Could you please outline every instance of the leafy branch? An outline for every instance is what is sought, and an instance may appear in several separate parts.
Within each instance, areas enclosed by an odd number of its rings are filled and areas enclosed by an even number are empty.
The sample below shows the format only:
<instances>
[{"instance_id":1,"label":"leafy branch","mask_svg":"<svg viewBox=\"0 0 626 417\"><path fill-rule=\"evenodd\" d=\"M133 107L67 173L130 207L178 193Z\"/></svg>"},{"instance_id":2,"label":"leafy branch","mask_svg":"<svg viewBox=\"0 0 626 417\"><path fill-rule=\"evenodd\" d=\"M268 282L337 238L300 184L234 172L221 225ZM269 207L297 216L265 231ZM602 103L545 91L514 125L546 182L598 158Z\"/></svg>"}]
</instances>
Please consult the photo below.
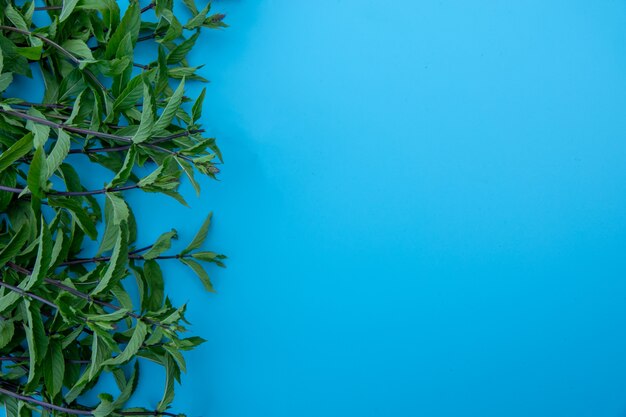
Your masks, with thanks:
<instances>
[{"instance_id":1,"label":"leafy branch","mask_svg":"<svg viewBox=\"0 0 626 417\"><path fill-rule=\"evenodd\" d=\"M215 178L223 159L215 140L201 126L204 90L195 99L184 94L188 83L205 81L198 66L190 65L188 58L203 30L225 27L223 14L211 12L210 2L200 9L193 0L183 0L190 17L181 22L172 0L131 1L123 11L115 1L54 1L36 7L33 1L5 0L0 7L0 255L0 402L4 402L7 417L24 417L42 413L59 417L68 415L115 416L182 416L169 410L174 399L174 388L187 368L183 352L197 347L205 340L197 336L183 337L187 330L186 305L176 306L166 294L166 280L159 263L177 260L191 271L207 291L215 291L208 274L210 266L224 267L225 255L203 249L211 221L210 214L183 250L173 252L173 242L179 234L173 229L146 246L137 244L141 212L135 212L125 199L131 190L162 194L187 204L178 187L187 180L199 194L201 180L196 176ZM138 361L149 360L162 366L166 379L161 400L152 408L130 408L126 405L140 383ZM17 78L25 78L39 87L43 97L39 103L8 95L9 88ZM96 165L112 172L112 177L102 188L88 189L82 183ZM140 42L154 41L156 54L148 61L140 64L133 58ZM116 397L99 390L99 381L106 374L114 377L119 393ZM81 396L95 389L100 401L94 409L81 404ZM34 12L49 14L49 24L39 27L33 22ZM96 243L97 253L86 255L87 239ZM90 165L73 164L74 155L83 155ZM43 75L37 81L32 77L35 68ZM138 305L128 291L138 294ZM150 19L142 18L150 10Z\"/></svg>"}]
</instances>

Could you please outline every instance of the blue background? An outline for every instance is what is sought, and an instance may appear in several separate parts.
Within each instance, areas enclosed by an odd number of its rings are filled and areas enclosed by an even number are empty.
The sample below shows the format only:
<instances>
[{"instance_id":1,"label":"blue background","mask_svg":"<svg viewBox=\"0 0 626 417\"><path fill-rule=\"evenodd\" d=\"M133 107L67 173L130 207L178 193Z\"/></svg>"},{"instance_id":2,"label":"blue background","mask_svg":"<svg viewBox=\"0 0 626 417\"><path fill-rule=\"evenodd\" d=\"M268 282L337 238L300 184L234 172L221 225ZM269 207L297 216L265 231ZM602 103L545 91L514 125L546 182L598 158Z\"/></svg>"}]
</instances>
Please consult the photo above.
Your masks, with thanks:
<instances>
[{"instance_id":1,"label":"blue background","mask_svg":"<svg viewBox=\"0 0 626 417\"><path fill-rule=\"evenodd\" d=\"M214 9L228 13L228 30L205 32L191 63L206 63L203 74L210 78L203 122L218 139L226 159L219 182L204 181L200 199L184 184L192 209L139 193L130 196L138 212L148 211L139 221L145 243L174 226L181 232L181 247L189 240L209 210L216 212L208 248L229 254L228 269L212 272L218 295L206 295L191 273L175 264L167 267L169 289L177 303L188 302L193 331L209 341L187 356L190 366L173 408L195 416L229 417L450 416L518 416L617 417L626 415L626 137L626 4L620 1L538 0L519 1L404 0L234 1L219 1ZM149 368L138 402L154 405L160 398L162 378Z\"/></svg>"}]
</instances>

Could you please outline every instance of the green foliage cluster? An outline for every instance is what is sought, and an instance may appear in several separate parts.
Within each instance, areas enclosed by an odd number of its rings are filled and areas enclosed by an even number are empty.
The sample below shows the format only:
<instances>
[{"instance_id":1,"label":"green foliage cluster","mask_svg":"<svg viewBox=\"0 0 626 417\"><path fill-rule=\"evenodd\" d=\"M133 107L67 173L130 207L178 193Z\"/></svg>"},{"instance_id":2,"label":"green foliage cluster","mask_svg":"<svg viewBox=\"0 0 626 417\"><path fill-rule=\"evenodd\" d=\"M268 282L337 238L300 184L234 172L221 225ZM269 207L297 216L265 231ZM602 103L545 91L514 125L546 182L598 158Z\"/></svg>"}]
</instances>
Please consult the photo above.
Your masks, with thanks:
<instances>
[{"instance_id":1,"label":"green foliage cluster","mask_svg":"<svg viewBox=\"0 0 626 417\"><path fill-rule=\"evenodd\" d=\"M194 100L184 95L185 81L205 81L186 59L204 28L224 28L223 14L210 14L210 3L201 8L192 0L183 0L186 10L174 12L174 0L155 0L144 5L134 0L122 11L115 0L49 0L38 8L33 1L0 0L0 400L4 403L7 417L89 415L96 416L179 415L168 411L174 396L174 386L186 366L182 352L194 348L204 341L198 337L185 337L185 306L175 307L165 293L160 261L171 260L189 266L209 291L214 290L204 267L211 264L223 267L223 255L201 249L209 228L210 215L182 253L171 253L171 242L178 237L175 230L164 233L150 246L138 247L135 215L124 197L131 190L163 194L186 204L178 189L181 178L187 178L199 194L195 173L216 177L221 156L214 139L205 137L199 124L205 90ZM163 366L166 378L161 401L148 408L126 407L139 381L139 360L148 360ZM100 189L86 189L71 158L81 158L111 171L110 180ZM9 96L6 90L22 76L33 80L34 70L42 73L42 101L35 103ZM112 374L120 392L98 394L99 403L92 406L83 405L83 395L94 388L103 374ZM133 57L140 42L154 45L154 62L138 64ZM37 26L32 20L40 12L49 24ZM127 291L133 287L138 294L138 305ZM96 253L84 254L88 245L98 248Z\"/></svg>"}]
</instances>

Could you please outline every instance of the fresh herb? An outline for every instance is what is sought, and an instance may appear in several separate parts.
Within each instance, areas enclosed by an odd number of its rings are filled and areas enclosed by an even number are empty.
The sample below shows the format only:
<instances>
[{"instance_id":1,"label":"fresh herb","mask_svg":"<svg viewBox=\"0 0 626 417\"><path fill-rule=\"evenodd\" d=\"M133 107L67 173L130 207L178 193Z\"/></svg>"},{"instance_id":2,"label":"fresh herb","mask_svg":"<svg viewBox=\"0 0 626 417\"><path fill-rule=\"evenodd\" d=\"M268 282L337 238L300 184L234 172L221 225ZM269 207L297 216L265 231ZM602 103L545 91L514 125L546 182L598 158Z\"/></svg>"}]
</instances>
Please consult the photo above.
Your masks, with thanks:
<instances>
[{"instance_id":1,"label":"fresh herb","mask_svg":"<svg viewBox=\"0 0 626 417\"><path fill-rule=\"evenodd\" d=\"M139 192L159 193L187 204L177 188L184 176L199 194L198 173L215 178L222 158L214 138L206 138L200 123L204 90L195 100L185 95L185 83L205 80L186 59L204 28L224 28L224 14L210 14L210 3L201 9L193 0L183 0L186 12L174 11L174 0L156 0L146 4L132 0L123 12L114 0L49 0L37 8L34 1L0 0L0 399L4 403L7 417L88 415L98 416L180 415L168 411L174 397L174 387L187 367L182 351L193 349L204 341L201 337L185 337L185 306L174 306L165 293L161 262L179 262L195 273L208 291L214 290L204 265L223 266L224 255L202 249L210 223L210 215L184 250L172 254L171 243L179 237L175 230L167 231L149 246L138 245L135 214L124 196ZM126 407L139 382L139 361L149 360L164 367L166 381L161 401L146 408ZM6 92L18 78L42 79L40 102L30 102ZM105 373L113 376L118 388L115 394L99 392L97 405L87 407L81 399L86 392L100 389L96 384ZM111 170L110 178L101 188L87 189L80 178L91 174L84 161ZM136 62L135 52L140 42L153 43L155 56L152 62ZM48 21L48 26L37 25L33 22Z\"/></svg>"}]
</instances>

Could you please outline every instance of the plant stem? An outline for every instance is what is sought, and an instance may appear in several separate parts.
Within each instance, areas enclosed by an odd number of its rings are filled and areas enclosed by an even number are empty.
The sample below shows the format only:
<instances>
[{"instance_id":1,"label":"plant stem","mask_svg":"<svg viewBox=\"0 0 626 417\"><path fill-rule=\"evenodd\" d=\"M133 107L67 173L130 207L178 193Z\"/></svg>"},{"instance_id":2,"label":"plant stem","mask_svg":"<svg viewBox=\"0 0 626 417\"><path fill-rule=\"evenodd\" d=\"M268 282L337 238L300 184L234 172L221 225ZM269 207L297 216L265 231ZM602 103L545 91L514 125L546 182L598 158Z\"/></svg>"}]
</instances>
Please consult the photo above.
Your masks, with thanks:
<instances>
[{"instance_id":1,"label":"plant stem","mask_svg":"<svg viewBox=\"0 0 626 417\"><path fill-rule=\"evenodd\" d=\"M81 154L98 153L115 152L124 151L130 149L131 145L124 145L122 146L112 147L108 147L85 149L73 149L68 152L71 154ZM195 129L181 132L167 136L154 138L149 144L154 144L164 142L182 137L189 136L194 134L206 132L204 129Z\"/></svg>"},{"instance_id":2,"label":"plant stem","mask_svg":"<svg viewBox=\"0 0 626 417\"><path fill-rule=\"evenodd\" d=\"M6 356L0 356L0 362L6 361L9 362L15 362L28 361L30 357L22 356L18 357ZM92 362L89 360L68 360L66 361L70 363L81 364L89 364Z\"/></svg>"},{"instance_id":3,"label":"plant stem","mask_svg":"<svg viewBox=\"0 0 626 417\"><path fill-rule=\"evenodd\" d=\"M16 392L11 391L4 388L0 387L0 393L17 399L23 401L35 404L49 410L52 410L74 415L93 415L92 410L82 410L72 409L56 405L42 401L32 397L20 394Z\"/></svg>"},{"instance_id":4,"label":"plant stem","mask_svg":"<svg viewBox=\"0 0 626 417\"><path fill-rule=\"evenodd\" d=\"M42 6L38 7L35 7L34 11L40 11L57 10L61 10L62 8L62 6Z\"/></svg>"},{"instance_id":5,"label":"plant stem","mask_svg":"<svg viewBox=\"0 0 626 417\"><path fill-rule=\"evenodd\" d=\"M101 306L110 308L116 311L121 310L122 307L100 300L94 298L89 295L75 289L62 283L62 282L49 278L44 278L45 283L66 291L75 296L83 299L89 302L92 302ZM137 320L142 320L148 323L169 329L169 325L164 324L144 317L133 312L129 311L125 314ZM12 262L7 262L7 266L23 274L28 275L32 273L32 271L26 268L19 266ZM16 287L11 286L7 288L15 290L24 291ZM45 300L45 302L51 304L44 299L33 294L40 301ZM30 292L25 294L31 296ZM53 306L58 309L56 305Z\"/></svg>"},{"instance_id":6,"label":"plant stem","mask_svg":"<svg viewBox=\"0 0 626 417\"><path fill-rule=\"evenodd\" d=\"M74 191L52 191L47 193L48 196L83 196L103 194L110 192L119 192L132 189L140 188L139 184L133 184L125 186L110 188L105 188L96 190ZM18 194L24 191L24 188L19 188L11 187L0 185L0 191L4 191Z\"/></svg>"},{"instance_id":7,"label":"plant stem","mask_svg":"<svg viewBox=\"0 0 626 417\"><path fill-rule=\"evenodd\" d=\"M145 251L153 247L153 245L149 245L138 249L132 250L134 251L129 252L129 255L132 255L141 252Z\"/></svg>"},{"instance_id":8,"label":"plant stem","mask_svg":"<svg viewBox=\"0 0 626 417\"><path fill-rule=\"evenodd\" d=\"M18 103L15 104L17 105L27 107L43 107L53 109L68 110L72 110L72 106L68 106L59 104L51 103L37 103L25 101Z\"/></svg>"},{"instance_id":9,"label":"plant stem","mask_svg":"<svg viewBox=\"0 0 626 417\"><path fill-rule=\"evenodd\" d=\"M27 30L23 30L12 26L0 25L0 30L5 30L14 32L19 33L26 36L33 36L48 44L59 51L69 59L72 63L76 65L80 65L81 61L77 58L69 51L50 39L44 36L37 33L31 32ZM105 87L92 72L85 68L81 70L88 75L103 91L105 91L112 97L111 93Z\"/></svg>"},{"instance_id":10,"label":"plant stem","mask_svg":"<svg viewBox=\"0 0 626 417\"><path fill-rule=\"evenodd\" d=\"M73 415L81 415L90 416L94 415L94 410L88 409L76 409L59 406L25 395L0 387L0 393L22 401L37 405L45 409L51 410ZM129 412L119 411L115 413L125 416L160 416L177 417L178 415L173 413L154 410L156 411L139 411Z\"/></svg>"},{"instance_id":11,"label":"plant stem","mask_svg":"<svg viewBox=\"0 0 626 417\"><path fill-rule=\"evenodd\" d=\"M109 255L104 257L82 258L76 258L63 262L58 266L67 266L83 264L109 261L111 258ZM160 260L186 258L191 256L189 255L161 255L152 259ZM128 254L128 259L144 260L143 255L137 255L136 252L140 252L146 249L142 249Z\"/></svg>"},{"instance_id":12,"label":"plant stem","mask_svg":"<svg viewBox=\"0 0 626 417\"><path fill-rule=\"evenodd\" d=\"M155 2L151 2L150 4L144 7L140 10L140 13L143 13L155 7Z\"/></svg>"},{"instance_id":13,"label":"plant stem","mask_svg":"<svg viewBox=\"0 0 626 417\"><path fill-rule=\"evenodd\" d=\"M12 291L13 291L23 296L26 296L56 309L58 309L57 305L31 292L29 292L0 280L0 287L5 287Z\"/></svg>"},{"instance_id":14,"label":"plant stem","mask_svg":"<svg viewBox=\"0 0 626 417\"><path fill-rule=\"evenodd\" d=\"M131 144L133 143L132 138L113 134L86 129L79 128L47 120L47 119L12 110L0 109L0 113L3 113L51 127L64 130L72 133L84 135L90 135L104 139L126 142ZM137 145L143 146L176 156L189 162L193 163L192 159L184 155L181 155L177 152L149 143L143 142Z\"/></svg>"}]
</instances>

